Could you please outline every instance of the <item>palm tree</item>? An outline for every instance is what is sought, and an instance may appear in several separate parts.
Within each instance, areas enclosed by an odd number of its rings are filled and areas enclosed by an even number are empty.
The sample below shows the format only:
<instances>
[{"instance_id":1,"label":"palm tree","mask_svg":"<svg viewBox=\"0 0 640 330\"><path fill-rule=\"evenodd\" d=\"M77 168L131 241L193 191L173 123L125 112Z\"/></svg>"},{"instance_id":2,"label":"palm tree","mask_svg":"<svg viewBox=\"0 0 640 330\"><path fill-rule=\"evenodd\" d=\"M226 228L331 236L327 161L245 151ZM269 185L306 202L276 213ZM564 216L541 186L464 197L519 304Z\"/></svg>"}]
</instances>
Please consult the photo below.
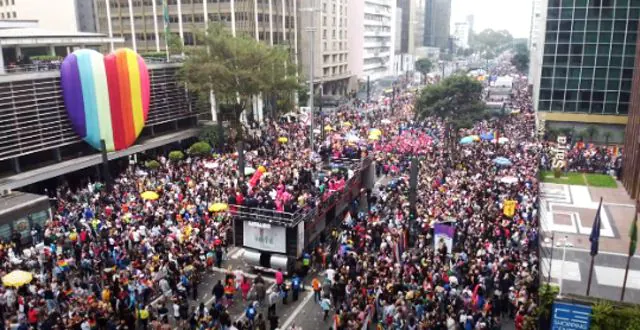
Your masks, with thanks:
<instances>
[{"instance_id":1,"label":"palm tree","mask_svg":"<svg viewBox=\"0 0 640 330\"><path fill-rule=\"evenodd\" d=\"M591 125L590 125L584 131L589 138L589 142L593 142L594 138L594 137L598 135L599 131L595 126Z\"/></svg>"},{"instance_id":2,"label":"palm tree","mask_svg":"<svg viewBox=\"0 0 640 330\"><path fill-rule=\"evenodd\" d=\"M613 133L609 131L605 131L602 135L604 137L605 141L605 146L607 146L610 138L612 137Z\"/></svg>"}]
</instances>

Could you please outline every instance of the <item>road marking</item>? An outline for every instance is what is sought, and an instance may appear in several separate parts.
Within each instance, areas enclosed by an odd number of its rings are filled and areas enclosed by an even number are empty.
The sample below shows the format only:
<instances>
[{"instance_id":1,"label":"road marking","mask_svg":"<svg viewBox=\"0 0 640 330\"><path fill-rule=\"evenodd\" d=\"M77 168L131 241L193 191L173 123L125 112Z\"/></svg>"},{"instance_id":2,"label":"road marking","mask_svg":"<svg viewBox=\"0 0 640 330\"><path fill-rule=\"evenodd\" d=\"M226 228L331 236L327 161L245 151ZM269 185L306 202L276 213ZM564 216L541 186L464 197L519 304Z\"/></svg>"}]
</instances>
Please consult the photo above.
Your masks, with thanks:
<instances>
[{"instance_id":1,"label":"road marking","mask_svg":"<svg viewBox=\"0 0 640 330\"><path fill-rule=\"evenodd\" d=\"M620 268L615 268L603 266L598 266L594 266L596 277L597 283L600 285L617 287L621 288L623 283L625 270ZM634 270L629 270L627 281L627 288L640 289L640 271Z\"/></svg>"},{"instance_id":2,"label":"road marking","mask_svg":"<svg viewBox=\"0 0 640 330\"><path fill-rule=\"evenodd\" d=\"M568 261L564 261L564 268L563 270L562 261L557 259L553 259L551 263L551 277L555 279L559 279L564 270L564 274L563 280L582 281L579 264L578 262ZM543 258L543 261L541 262L541 266L544 276L548 276L549 266L550 262L548 258Z\"/></svg>"},{"instance_id":3,"label":"road marking","mask_svg":"<svg viewBox=\"0 0 640 330\"><path fill-rule=\"evenodd\" d=\"M312 292L307 294L307 298L306 296L303 301L296 307L292 313L283 324L280 328L281 329L287 329L293 321L297 315L298 315L308 302L310 300L313 298L314 294Z\"/></svg>"},{"instance_id":4,"label":"road marking","mask_svg":"<svg viewBox=\"0 0 640 330\"><path fill-rule=\"evenodd\" d=\"M619 256L628 257L628 254L624 253L620 253L603 251L599 251L598 254L601 255L612 255ZM573 247L566 247L566 251L585 252L590 253L590 249L577 248ZM550 244L546 244L542 243L540 247L550 248L554 247ZM562 247L561 246L559 247L555 247L555 250L557 250L561 251ZM640 258L640 255L635 255L631 258Z\"/></svg>"}]
</instances>

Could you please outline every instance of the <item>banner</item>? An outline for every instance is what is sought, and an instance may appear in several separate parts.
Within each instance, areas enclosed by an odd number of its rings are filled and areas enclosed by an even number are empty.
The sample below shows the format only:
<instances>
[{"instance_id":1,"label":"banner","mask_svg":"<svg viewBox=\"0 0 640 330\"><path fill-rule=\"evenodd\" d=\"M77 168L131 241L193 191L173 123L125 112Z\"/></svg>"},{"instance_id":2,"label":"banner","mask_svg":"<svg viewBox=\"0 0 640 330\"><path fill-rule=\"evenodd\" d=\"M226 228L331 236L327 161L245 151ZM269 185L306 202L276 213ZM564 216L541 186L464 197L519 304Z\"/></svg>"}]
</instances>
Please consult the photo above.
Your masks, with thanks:
<instances>
[{"instance_id":1,"label":"banner","mask_svg":"<svg viewBox=\"0 0 640 330\"><path fill-rule=\"evenodd\" d=\"M447 247L448 253L452 253L454 234L455 236L455 227L446 224L436 223L434 226L434 248L437 250L441 242L444 242Z\"/></svg>"},{"instance_id":2,"label":"banner","mask_svg":"<svg viewBox=\"0 0 640 330\"><path fill-rule=\"evenodd\" d=\"M518 203L514 200L505 200L504 203L503 212L505 216L512 217L515 215L516 205Z\"/></svg>"}]
</instances>

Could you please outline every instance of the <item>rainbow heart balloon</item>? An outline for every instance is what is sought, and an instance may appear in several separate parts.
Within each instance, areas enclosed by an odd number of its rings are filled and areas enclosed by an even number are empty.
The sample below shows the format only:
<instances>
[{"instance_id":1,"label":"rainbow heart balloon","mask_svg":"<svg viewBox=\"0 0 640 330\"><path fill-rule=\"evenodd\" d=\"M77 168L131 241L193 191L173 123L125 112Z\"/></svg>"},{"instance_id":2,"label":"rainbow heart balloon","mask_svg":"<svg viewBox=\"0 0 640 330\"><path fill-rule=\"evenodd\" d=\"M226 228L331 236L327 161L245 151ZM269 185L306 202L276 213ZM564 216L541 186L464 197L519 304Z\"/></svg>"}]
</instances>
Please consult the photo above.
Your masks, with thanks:
<instances>
[{"instance_id":1,"label":"rainbow heart balloon","mask_svg":"<svg viewBox=\"0 0 640 330\"><path fill-rule=\"evenodd\" d=\"M105 146L107 151L123 150L132 145L140 134L148 116L150 97L150 82L148 69L143 59L131 49L123 48L105 56L95 50L83 49L75 51L65 58L61 66L61 83L65 105L74 131L95 149L102 150L101 140L105 140Z\"/></svg>"}]
</instances>

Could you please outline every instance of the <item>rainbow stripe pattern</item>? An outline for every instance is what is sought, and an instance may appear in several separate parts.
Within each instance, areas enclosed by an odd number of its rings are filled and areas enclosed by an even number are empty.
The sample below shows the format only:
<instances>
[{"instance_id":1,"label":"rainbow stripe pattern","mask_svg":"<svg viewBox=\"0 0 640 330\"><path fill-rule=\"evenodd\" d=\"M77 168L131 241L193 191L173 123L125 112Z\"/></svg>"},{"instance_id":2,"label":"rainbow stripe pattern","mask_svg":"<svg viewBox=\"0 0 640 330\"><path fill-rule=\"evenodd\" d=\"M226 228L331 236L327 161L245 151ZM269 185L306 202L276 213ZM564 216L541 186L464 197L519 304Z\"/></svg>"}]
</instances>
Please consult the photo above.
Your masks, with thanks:
<instances>
[{"instance_id":1,"label":"rainbow stripe pattern","mask_svg":"<svg viewBox=\"0 0 640 330\"><path fill-rule=\"evenodd\" d=\"M78 50L67 56L61 66L61 84L63 91L63 96L69 118L75 132L95 149L102 150L101 140L105 141L106 151L115 151L125 149L132 145L140 134L145 124L148 114L150 101L150 81L148 69L143 59L131 49L123 48L105 56L95 50L85 49Z\"/></svg>"}]
</instances>

